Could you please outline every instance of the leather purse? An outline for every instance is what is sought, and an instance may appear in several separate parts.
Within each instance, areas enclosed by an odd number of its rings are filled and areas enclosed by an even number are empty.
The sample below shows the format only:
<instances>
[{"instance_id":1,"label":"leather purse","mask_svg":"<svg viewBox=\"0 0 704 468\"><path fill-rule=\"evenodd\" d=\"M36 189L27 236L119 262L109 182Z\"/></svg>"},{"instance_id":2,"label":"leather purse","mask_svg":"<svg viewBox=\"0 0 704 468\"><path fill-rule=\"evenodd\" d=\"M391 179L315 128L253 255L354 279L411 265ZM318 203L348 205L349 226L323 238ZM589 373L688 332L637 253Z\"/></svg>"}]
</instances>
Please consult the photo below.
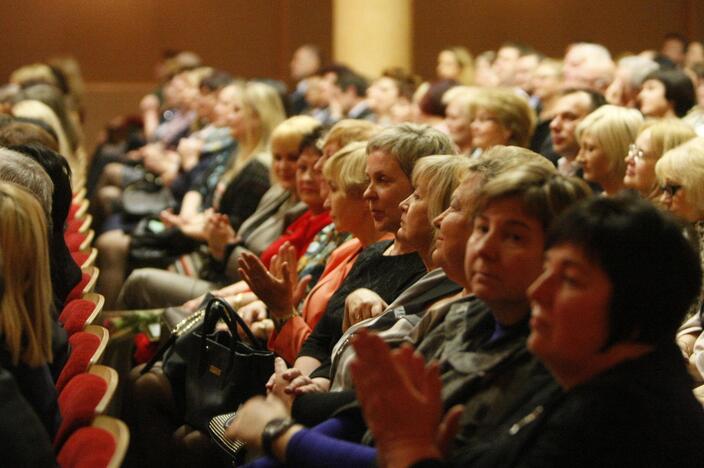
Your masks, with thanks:
<instances>
[{"instance_id":1,"label":"leather purse","mask_svg":"<svg viewBox=\"0 0 704 468\"><path fill-rule=\"evenodd\" d=\"M141 373L147 372L163 355L163 373L169 378L177 405L183 412L185 422L196 429L207 432L210 419L216 415L233 411L242 403L254 395L266 393L265 386L274 369L274 354L254 336L244 321L225 300L214 296L204 309L187 318L177 326L169 340L163 345ZM228 331L217 331L217 324L223 321ZM240 338L237 327L248 339L249 343Z\"/></svg>"}]
</instances>

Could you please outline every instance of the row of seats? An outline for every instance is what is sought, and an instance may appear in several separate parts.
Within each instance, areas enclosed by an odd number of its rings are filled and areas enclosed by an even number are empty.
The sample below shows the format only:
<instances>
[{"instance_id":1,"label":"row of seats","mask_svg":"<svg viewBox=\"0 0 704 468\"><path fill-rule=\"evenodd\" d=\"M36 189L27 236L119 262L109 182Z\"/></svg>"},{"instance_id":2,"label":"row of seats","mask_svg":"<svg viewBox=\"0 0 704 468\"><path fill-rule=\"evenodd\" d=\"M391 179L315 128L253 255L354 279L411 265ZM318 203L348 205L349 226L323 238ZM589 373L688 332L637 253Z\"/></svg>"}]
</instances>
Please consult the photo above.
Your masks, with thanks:
<instances>
[{"instance_id":1,"label":"row of seats","mask_svg":"<svg viewBox=\"0 0 704 468\"><path fill-rule=\"evenodd\" d=\"M100 271L93 265L98 251L92 247L94 233L91 229L92 220L88 212L88 201L85 197L85 189L81 189L74 197L67 222L65 237L72 255L83 271L82 281L74 288L58 319L69 336L70 354L56 382L59 406L62 420L53 442L59 466L63 468L94 467L119 467L124 459L129 443L129 431L124 422L106 414L118 384L118 374L113 368L100 364L109 339L109 333L106 328L94 323L101 312L105 301L103 296L93 292Z\"/></svg>"}]
</instances>

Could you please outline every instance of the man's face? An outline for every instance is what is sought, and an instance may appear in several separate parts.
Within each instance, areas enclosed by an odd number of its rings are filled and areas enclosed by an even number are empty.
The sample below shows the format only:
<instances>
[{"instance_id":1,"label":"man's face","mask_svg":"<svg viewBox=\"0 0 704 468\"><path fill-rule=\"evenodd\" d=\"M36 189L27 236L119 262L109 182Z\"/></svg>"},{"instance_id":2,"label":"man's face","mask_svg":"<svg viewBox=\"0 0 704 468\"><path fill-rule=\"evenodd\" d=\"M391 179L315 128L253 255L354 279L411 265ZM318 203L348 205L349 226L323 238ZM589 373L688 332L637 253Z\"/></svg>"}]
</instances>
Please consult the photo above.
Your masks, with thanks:
<instances>
[{"instance_id":1,"label":"man's face","mask_svg":"<svg viewBox=\"0 0 704 468\"><path fill-rule=\"evenodd\" d=\"M499 85L506 86L510 86L514 85L515 74L518 60L520 54L519 50L513 47L503 47L499 50L493 65L494 71L499 81Z\"/></svg>"},{"instance_id":2,"label":"man's face","mask_svg":"<svg viewBox=\"0 0 704 468\"><path fill-rule=\"evenodd\" d=\"M555 116L550 124L550 131L554 150L560 155L570 159L574 158L577 154L579 150L579 146L576 141L575 130L584 117L590 112L590 99L587 93L581 92L576 92L564 96L559 99L555 106Z\"/></svg>"},{"instance_id":3,"label":"man's face","mask_svg":"<svg viewBox=\"0 0 704 468\"><path fill-rule=\"evenodd\" d=\"M301 47L296 50L290 63L290 72L293 79L297 81L307 77L316 72L320 64L318 57L312 49L305 47Z\"/></svg>"}]
</instances>

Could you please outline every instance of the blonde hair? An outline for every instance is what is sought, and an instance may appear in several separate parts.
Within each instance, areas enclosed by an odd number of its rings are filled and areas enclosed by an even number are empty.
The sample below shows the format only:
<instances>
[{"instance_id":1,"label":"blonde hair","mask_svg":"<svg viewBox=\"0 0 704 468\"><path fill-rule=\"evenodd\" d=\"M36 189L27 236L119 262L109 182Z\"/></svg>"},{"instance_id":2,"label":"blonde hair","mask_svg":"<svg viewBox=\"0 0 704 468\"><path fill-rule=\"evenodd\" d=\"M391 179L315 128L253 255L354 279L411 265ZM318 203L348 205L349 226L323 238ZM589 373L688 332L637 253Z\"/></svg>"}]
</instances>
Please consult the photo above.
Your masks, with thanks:
<instances>
[{"instance_id":1,"label":"blonde hair","mask_svg":"<svg viewBox=\"0 0 704 468\"><path fill-rule=\"evenodd\" d=\"M635 140L639 128L643 123L643 117L639 111L612 105L604 105L586 116L577 128L575 134L578 144L582 145L581 140L586 132L595 139L598 145L609 161L610 172L622 180L625 174L625 158L628 152L628 148Z\"/></svg>"},{"instance_id":2,"label":"blonde hair","mask_svg":"<svg viewBox=\"0 0 704 468\"><path fill-rule=\"evenodd\" d=\"M4 292L0 301L0 331L3 335L6 347L14 365L22 363L32 367L37 367L52 361L51 337L52 329L51 309L52 305L52 287L50 277L48 258L47 229L42 209L34 196L20 187L10 183L0 182L0 271L5 284Z\"/></svg>"},{"instance_id":3,"label":"blonde hair","mask_svg":"<svg viewBox=\"0 0 704 468\"><path fill-rule=\"evenodd\" d=\"M452 46L442 50L441 53L446 51L452 53L452 54L460 68L460 74L457 80L463 85L471 85L474 81L474 62L471 54L468 49L462 46Z\"/></svg>"},{"instance_id":4,"label":"blonde hair","mask_svg":"<svg viewBox=\"0 0 704 468\"><path fill-rule=\"evenodd\" d=\"M283 147L292 151L298 152L299 148L304 136L312 132L321 126L320 122L316 119L312 117L303 115L299 115L287 119L277 126L273 131L271 135L271 146L279 148Z\"/></svg>"},{"instance_id":5,"label":"blonde hair","mask_svg":"<svg viewBox=\"0 0 704 468\"><path fill-rule=\"evenodd\" d=\"M486 88L478 91L473 97L470 111L472 116L480 109L484 109L494 115L500 124L512 133L505 144L527 147L536 125L536 118L526 99L518 95L514 90L503 88Z\"/></svg>"},{"instance_id":6,"label":"blonde hair","mask_svg":"<svg viewBox=\"0 0 704 468\"><path fill-rule=\"evenodd\" d=\"M658 159L666 152L696 137L696 133L691 126L676 118L667 118L665 119L654 119L645 121L638 131L638 135L642 134L645 130L650 130L650 140Z\"/></svg>"},{"instance_id":7,"label":"blonde hair","mask_svg":"<svg viewBox=\"0 0 704 468\"><path fill-rule=\"evenodd\" d=\"M354 119L343 119L336 123L330 130L325 137L322 146L324 147L335 142L341 148L352 142L359 141L367 141L380 130L380 127L369 121Z\"/></svg>"},{"instance_id":8,"label":"blonde hair","mask_svg":"<svg viewBox=\"0 0 704 468\"><path fill-rule=\"evenodd\" d=\"M332 155L325 163L323 170L324 177L337 183L344 192L350 195L357 195L361 196L368 185L369 181L366 171L366 162L367 158L365 141L359 141L350 143Z\"/></svg>"},{"instance_id":9,"label":"blonde hair","mask_svg":"<svg viewBox=\"0 0 704 468\"><path fill-rule=\"evenodd\" d=\"M428 218L431 222L449 206L452 194L468 173L473 161L469 158L453 155L434 155L421 158L415 165L412 177L412 184L415 188L422 183L429 188L427 192L427 204Z\"/></svg>"},{"instance_id":10,"label":"blonde hair","mask_svg":"<svg viewBox=\"0 0 704 468\"><path fill-rule=\"evenodd\" d=\"M696 137L666 152L656 164L655 169L656 176L660 184L664 184L666 179L671 179L686 188L685 196L688 202L700 210L704 210L704 137Z\"/></svg>"},{"instance_id":11,"label":"blonde hair","mask_svg":"<svg viewBox=\"0 0 704 468\"><path fill-rule=\"evenodd\" d=\"M257 82L247 82L244 86L237 84L228 85L223 90L230 88L237 89L247 118L258 121L258 125L250 125L244 141L240 141L237 149L230 162L229 167L222 176L222 180L229 182L235 178L244 167L252 158L256 157L268 167L271 163L270 142L273 130L284 120L285 115L281 99L276 89L271 86Z\"/></svg>"},{"instance_id":12,"label":"blonde hair","mask_svg":"<svg viewBox=\"0 0 704 468\"><path fill-rule=\"evenodd\" d=\"M75 160L70 142L63 128L57 115L49 106L38 100L23 100L16 103L12 108L12 114L16 117L20 117L39 120L50 126L57 137L59 145L59 151L69 162L73 171L78 170L78 161Z\"/></svg>"},{"instance_id":13,"label":"blonde hair","mask_svg":"<svg viewBox=\"0 0 704 468\"><path fill-rule=\"evenodd\" d=\"M22 86L32 83L40 82L49 84L54 86L58 86L57 79L49 66L42 63L36 63L23 66L12 72L10 76L10 82Z\"/></svg>"}]
</instances>

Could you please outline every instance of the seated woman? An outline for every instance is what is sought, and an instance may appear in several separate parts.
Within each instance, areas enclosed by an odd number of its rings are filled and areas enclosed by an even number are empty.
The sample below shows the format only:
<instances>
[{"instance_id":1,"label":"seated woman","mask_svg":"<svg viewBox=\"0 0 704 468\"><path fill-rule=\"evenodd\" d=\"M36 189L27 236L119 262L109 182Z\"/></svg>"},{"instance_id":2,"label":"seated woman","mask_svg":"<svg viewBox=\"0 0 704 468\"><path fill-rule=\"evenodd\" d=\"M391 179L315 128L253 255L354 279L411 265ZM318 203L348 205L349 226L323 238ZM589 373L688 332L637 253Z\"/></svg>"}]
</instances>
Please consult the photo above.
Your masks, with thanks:
<instances>
[{"instance_id":1,"label":"seated woman","mask_svg":"<svg viewBox=\"0 0 704 468\"><path fill-rule=\"evenodd\" d=\"M307 249L301 256L300 250L295 253L300 256L298 263L298 275L301 280L307 275L311 274L311 280L308 284L308 290L314 286L325 268L325 264L331 252L349 239L349 234L337 230L333 222L319 231ZM369 121L349 119L343 119L335 124L325 136L322 142L322 154L314 168L317 173L322 173L322 169L326 160L331 156L349 143L361 141L365 142L378 131L378 127ZM253 304L257 299L248 286L244 281L239 281L211 293L225 298L246 317L250 309L246 307L252 304L251 311L257 316L258 311L262 311L262 304ZM244 247L239 244L231 253L227 262L226 273L228 278L239 277L237 260ZM184 304L183 308L194 312L202 301L204 296L199 296ZM313 145L319 145L313 135L308 135L301 143L300 149ZM328 188L324 178L321 182L321 198L326 199L328 195ZM356 180L352 173L349 180ZM264 229L269 220L261 227Z\"/></svg>"},{"instance_id":2,"label":"seated woman","mask_svg":"<svg viewBox=\"0 0 704 468\"><path fill-rule=\"evenodd\" d=\"M627 155L625 159L626 165L625 174L623 182L624 188L635 190L643 197L656 203L661 195L655 172L655 165L663 154L696 136L694 130L688 125L677 119L647 120L640 128L635 142L629 146Z\"/></svg>"},{"instance_id":3,"label":"seated woman","mask_svg":"<svg viewBox=\"0 0 704 468\"><path fill-rule=\"evenodd\" d=\"M272 160L271 176L276 183L264 194L255 212L235 231L225 215L213 215L207 231L209 257L206 261L207 270L196 276L149 268L134 270L127 279L118 299L119 308L140 309L178 305L225 283L231 269L228 265L236 260L243 251L250 251L259 255L273 242L301 215L307 210L306 204L301 202L296 192L296 166L303 140L317 141L320 126L315 119L307 116L297 116L283 122L272 131Z\"/></svg>"},{"instance_id":4,"label":"seated woman","mask_svg":"<svg viewBox=\"0 0 704 468\"><path fill-rule=\"evenodd\" d=\"M535 128L536 118L526 99L510 89L496 88L486 88L479 90L473 99L470 111L472 117L470 129L472 134L472 146L474 150L473 154L477 155L495 145L513 145L527 148Z\"/></svg>"},{"instance_id":5,"label":"seated woman","mask_svg":"<svg viewBox=\"0 0 704 468\"><path fill-rule=\"evenodd\" d=\"M701 188L704 181L704 138L697 137L665 153L655 166L655 170L662 193L660 203L664 208L688 223L694 232L694 241L699 248L700 257L704 251L704 198L701 192ZM701 317L702 306L704 302L704 285L702 285L699 295L688 311L687 319L678 332L677 339L683 353L689 362L691 372L698 385L704 384L704 337L702 333L703 325Z\"/></svg>"},{"instance_id":6,"label":"seated woman","mask_svg":"<svg viewBox=\"0 0 704 468\"><path fill-rule=\"evenodd\" d=\"M642 87L637 99L640 111L648 118L683 118L696 103L696 96L694 86L689 76L681 70L673 69L670 70L657 70L646 76L643 82Z\"/></svg>"},{"instance_id":7,"label":"seated woman","mask_svg":"<svg viewBox=\"0 0 704 468\"><path fill-rule=\"evenodd\" d=\"M437 58L436 75L438 80L452 80L464 85L472 85L474 81L474 66L472 57L470 53L465 47L459 46L454 46L443 49L439 54Z\"/></svg>"},{"instance_id":8,"label":"seated woman","mask_svg":"<svg viewBox=\"0 0 704 468\"><path fill-rule=\"evenodd\" d=\"M436 232L434 247L432 254L433 263L440 268L431 271L389 305L379 319L363 320L356 323L354 319L348 319L352 325L338 342L332 354L332 368L330 376L333 390L353 389L348 367L354 356L353 350L349 345L351 337L362 328L367 328L381 334L388 343L399 343L407 339L412 329L427 311L432 315L449 300L466 295L471 291L465 280L464 265L464 257L456 254L465 248L472 226L472 215L479 192L484 185L502 173L525 164L542 164L547 170L551 170L550 164L535 153L518 147L495 146L469 165L462 175L463 181L454 192L448 207L433 219ZM418 299L408 295L415 292L423 283L439 275L449 278L464 289L458 296L447 294L447 299L438 298L437 304L428 303L418 311ZM366 296L360 301L365 308L384 307L377 299ZM304 401L310 397L296 399L293 406L294 417L305 411ZM354 300L355 292L347 300L346 316L355 314L355 305L350 303ZM398 307L403 307L406 311L401 320L398 317ZM430 186L436 187L438 182L434 181ZM421 167L424 159L418 163Z\"/></svg>"},{"instance_id":9,"label":"seated woman","mask_svg":"<svg viewBox=\"0 0 704 468\"><path fill-rule=\"evenodd\" d=\"M45 152L50 150L20 146L26 153L20 153L7 148L0 148L0 181L10 182L20 186L35 196L43 210L46 225L50 226L53 241L49 243L49 257L52 283L53 303L49 312L52 318L51 324L52 328L51 336L53 361L50 365L52 375L57 378L68 356L69 351L68 338L66 332L58 321L58 305L64 303L66 297L61 295L71 292L68 288L77 277L80 281L80 270L68 253L63 236L59 234L63 229L62 217L66 217L69 205L64 203L66 195L68 174L62 172L65 167L63 163L50 156L44 161ZM42 165L45 165L57 182L56 187ZM61 223L61 230L56 232L53 220ZM41 165L35 161L43 161ZM51 211L55 207L56 213Z\"/></svg>"},{"instance_id":10,"label":"seated woman","mask_svg":"<svg viewBox=\"0 0 704 468\"><path fill-rule=\"evenodd\" d=\"M580 150L576 160L582 165L584 179L599 186L607 196L614 195L623 189L625 170L625 163L624 158L628 151L629 145L634 143L639 126L643 123L643 116L635 109L627 109L611 105L605 105L588 115L579 125L576 131L576 137L580 146Z\"/></svg>"},{"instance_id":11,"label":"seated woman","mask_svg":"<svg viewBox=\"0 0 704 468\"><path fill-rule=\"evenodd\" d=\"M251 81L244 86L232 85L225 87L219 94L218 111L231 129L233 137L238 143L227 164L220 164L204 175L199 189L186 193L179 216L164 211L163 220L167 227L175 227L185 237L199 241L206 240L205 227L213 211L227 215L234 230L238 229L244 220L254 212L259 201L270 185L268 173L271 160L270 149L270 135L274 128L284 119L283 106L276 90L269 86ZM95 241L99 252L97 265L102 270L96 288L106 297L105 310L113 310L127 270L127 255L131 237L120 228L103 233Z\"/></svg>"},{"instance_id":12,"label":"seated woman","mask_svg":"<svg viewBox=\"0 0 704 468\"><path fill-rule=\"evenodd\" d=\"M372 289L389 303L426 271L420 257L408 243L397 237L393 240L372 243L360 255L345 279L326 305L326 311L301 347L294 365L301 378L308 380L310 375L329 356L336 341L341 337L345 297L351 292L361 287ZM366 169L370 182L364 193L364 197L369 205L376 230L380 232L393 233L398 232L401 216L400 202L413 193L410 178L415 163L422 157L434 154L452 154L453 150L449 138L437 131L426 126L404 124L387 128L372 138L367 146L367 160ZM321 369L321 376L327 376L327 369ZM326 378L318 383L327 387ZM253 289L259 295L260 291Z\"/></svg>"},{"instance_id":13,"label":"seated woman","mask_svg":"<svg viewBox=\"0 0 704 468\"><path fill-rule=\"evenodd\" d=\"M568 211L552 228L547 237L547 251L544 271L528 290L532 305L531 331L527 346L551 371L563 391L524 407L480 443L468 445L448 456L445 463L438 461L444 457L442 443L451 436L450 419L441 421L437 367L423 368L423 361L406 349L391 355L380 340L370 335L360 337L355 345L360 356L354 372L365 416L374 434L383 466L433 467L438 466L486 467L507 466L672 466L695 467L704 465L700 442L704 432L704 412L691 393L689 379L673 340L675 330L701 286L701 271L697 255L678 224L659 213L651 204L627 194L611 198L593 198Z\"/></svg>"},{"instance_id":14,"label":"seated woman","mask_svg":"<svg viewBox=\"0 0 704 468\"><path fill-rule=\"evenodd\" d=\"M447 304L434 314L426 314L416 329L416 347L428 359L436 359L442 376L442 400L437 408L447 410L459 403L468 403L461 415L461 431L455 443L474 438L490 428L501 413L519 403L514 396L515 390L527 385L534 391L550 384L545 372L530 356L525 347L530 311L526 290L542 269L545 230L555 216L573 202L586 196L590 191L583 182L557 175L549 161L540 161L505 173L486 183L480 192L465 257L465 284L474 293ZM375 458L374 450L327 438L323 435L332 428L340 438L359 437L359 422L351 415L343 414L310 431L292 425L275 440L268 453L292 466L316 466L345 459L350 466L369 466ZM281 416L281 403L274 397L267 403L257 400L249 401L239 412L229 434L250 442L267 421ZM318 443L317 450L309 448Z\"/></svg>"},{"instance_id":15,"label":"seated woman","mask_svg":"<svg viewBox=\"0 0 704 468\"><path fill-rule=\"evenodd\" d=\"M23 396L30 404L43 424L51 439L54 435L60 420L56 390L48 365L52 360L52 301L50 273L48 258L47 229L44 213L37 199L21 187L12 183L0 182L0 268L3 290L0 300L0 367L9 371L15 379Z\"/></svg>"}]
</instances>

